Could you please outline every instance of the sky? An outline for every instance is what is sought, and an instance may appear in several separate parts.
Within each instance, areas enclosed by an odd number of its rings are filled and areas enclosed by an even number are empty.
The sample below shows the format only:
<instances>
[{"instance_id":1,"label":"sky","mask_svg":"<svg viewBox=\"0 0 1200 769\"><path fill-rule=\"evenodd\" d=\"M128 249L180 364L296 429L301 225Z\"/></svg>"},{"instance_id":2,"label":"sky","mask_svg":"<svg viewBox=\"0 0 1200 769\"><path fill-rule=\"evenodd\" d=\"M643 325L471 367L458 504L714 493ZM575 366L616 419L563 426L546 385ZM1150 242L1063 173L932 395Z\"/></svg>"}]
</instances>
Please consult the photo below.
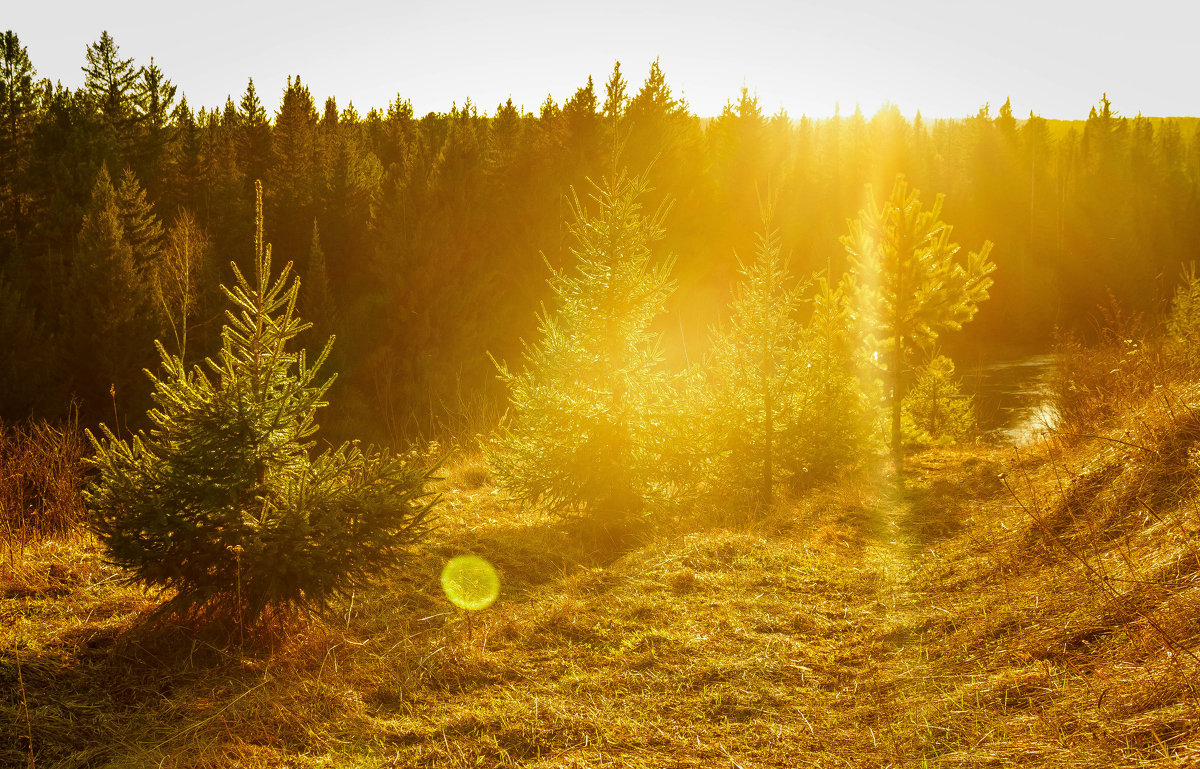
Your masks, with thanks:
<instances>
[{"instance_id":1,"label":"sky","mask_svg":"<svg viewBox=\"0 0 1200 769\"><path fill-rule=\"evenodd\" d=\"M221 106L231 94L236 102L251 77L267 110L275 110L289 75L299 75L319 104L332 94L341 108L352 102L361 114L404 97L419 115L470 101L487 114L507 99L536 113L548 94L561 104L592 75L600 98L616 60L634 93L657 57L674 95L685 97L693 114L712 117L746 85L766 111L821 117L860 108L869 115L888 102L909 116L965 118L990 102L993 114L1008 97L1018 118L1033 112L1047 118L1083 119L1105 92L1121 115L1200 116L1194 37L1200 25L1200 3L1195 0L1140 0L1136 3L1003 0L744 0L737 2L626 0L584 3L567 0L429 0L239 1L226 0L7 3L0 24L18 34L40 76L74 88L82 84L86 47L109 30L124 57L145 65L152 58L193 106Z\"/></svg>"}]
</instances>

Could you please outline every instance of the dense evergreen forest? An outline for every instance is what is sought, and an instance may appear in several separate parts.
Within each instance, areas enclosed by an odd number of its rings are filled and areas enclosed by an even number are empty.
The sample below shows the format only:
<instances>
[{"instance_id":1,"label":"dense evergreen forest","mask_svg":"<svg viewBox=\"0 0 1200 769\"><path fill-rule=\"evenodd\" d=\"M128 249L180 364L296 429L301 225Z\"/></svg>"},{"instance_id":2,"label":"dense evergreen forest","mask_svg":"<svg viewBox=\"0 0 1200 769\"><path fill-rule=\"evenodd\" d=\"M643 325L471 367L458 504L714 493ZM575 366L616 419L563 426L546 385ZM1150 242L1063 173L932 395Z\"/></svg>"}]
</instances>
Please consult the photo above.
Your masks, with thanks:
<instances>
[{"instance_id":1,"label":"dense evergreen forest","mask_svg":"<svg viewBox=\"0 0 1200 769\"><path fill-rule=\"evenodd\" d=\"M9 31L0 46L0 419L63 416L74 401L84 420L144 412L151 387L140 369L156 364L154 338L193 363L216 349L223 303L216 286L252 260L255 179L264 183L266 235L278 263L293 261L302 279L299 314L313 322L308 347L337 335L330 368L340 374L332 431L393 440L473 429L476 415L500 410L504 394L492 359L515 361L536 329L538 306L551 297L545 278L566 260L571 190L618 169L646 172L654 187L649 201L671 200L662 251L674 253L677 286L660 327L669 357L680 366L699 355L730 296L740 256L753 252L760 199L768 188L776 195L776 218L794 275L843 274L847 256L839 240L864 204L866 184L885 194L901 172L916 189L946 195L944 215L961 243L993 242L997 274L991 300L959 343L1020 348L1046 344L1055 326L1087 328L1089 314L1111 301L1154 318L1200 243L1200 123L1194 118L1125 117L1103 95L1086 120L1017 119L1009 102L958 120L905 119L896 106L821 119L769 113L745 87L715 118L695 115L672 91L656 62L639 87L616 66L603 86L589 79L562 105L548 97L535 114L509 101L484 112L468 100L448 112L418 116L403 97L363 114L329 96L322 105L298 76L287 80L277 114L268 115L252 81L224 106L194 108L158 66L124 58L108 33L86 49L84 86L76 91L41 79L15 33Z\"/></svg>"}]
</instances>

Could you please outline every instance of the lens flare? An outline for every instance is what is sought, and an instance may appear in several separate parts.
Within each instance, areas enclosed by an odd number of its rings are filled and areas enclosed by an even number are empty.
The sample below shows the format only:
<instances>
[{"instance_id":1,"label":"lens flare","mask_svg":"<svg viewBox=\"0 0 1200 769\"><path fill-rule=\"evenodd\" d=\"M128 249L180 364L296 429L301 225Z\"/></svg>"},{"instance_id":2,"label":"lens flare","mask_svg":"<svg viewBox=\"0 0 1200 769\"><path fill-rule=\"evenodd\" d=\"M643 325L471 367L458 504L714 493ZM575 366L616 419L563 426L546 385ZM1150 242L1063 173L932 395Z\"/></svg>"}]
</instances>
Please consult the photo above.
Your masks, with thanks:
<instances>
[{"instance_id":1,"label":"lens flare","mask_svg":"<svg viewBox=\"0 0 1200 769\"><path fill-rule=\"evenodd\" d=\"M450 560L443 569L441 575L441 585L448 599L456 606L471 611L481 610L491 605L499 595L500 581L495 569L485 560L477 556L469 555L461 555Z\"/></svg>"}]
</instances>

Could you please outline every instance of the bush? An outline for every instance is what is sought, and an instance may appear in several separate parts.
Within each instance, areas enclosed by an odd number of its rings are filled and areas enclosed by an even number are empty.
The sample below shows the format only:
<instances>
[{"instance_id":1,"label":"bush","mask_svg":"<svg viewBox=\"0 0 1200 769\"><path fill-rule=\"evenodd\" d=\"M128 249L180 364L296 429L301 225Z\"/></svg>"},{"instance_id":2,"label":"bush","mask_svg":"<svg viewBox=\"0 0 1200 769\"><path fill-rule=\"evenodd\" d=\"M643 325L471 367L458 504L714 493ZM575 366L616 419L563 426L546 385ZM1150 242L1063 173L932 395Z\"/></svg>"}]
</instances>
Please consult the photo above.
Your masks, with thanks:
<instances>
[{"instance_id":1,"label":"bush","mask_svg":"<svg viewBox=\"0 0 1200 769\"><path fill-rule=\"evenodd\" d=\"M1125 407L1130 407L1151 391L1163 370L1162 350L1158 338L1146 338L1140 316L1126 315L1113 299L1108 306L1100 309L1096 325L1098 330L1096 341L1088 344L1078 333L1056 332L1054 348L1058 363L1050 385L1054 403L1060 418L1058 428L1061 434L1094 432L1096 426L1104 423Z\"/></svg>"},{"instance_id":2,"label":"bush","mask_svg":"<svg viewBox=\"0 0 1200 769\"><path fill-rule=\"evenodd\" d=\"M434 502L425 488L433 471L384 451L363 451L353 442L310 458L316 413L332 380L316 381L329 344L311 367L303 350L290 352L287 343L307 328L293 313L299 285L287 265L277 279L271 275L270 248L262 246L261 191L258 187L255 283L251 285L234 266L236 284L222 290L231 304L218 356L191 370L158 344L164 374L152 377L155 407L147 414L153 427L125 442L102 425L102 438L92 436L98 479L84 492L94 528L112 559L143 582L177 591L164 610L195 610L251 622L269 607L323 607L331 598L369 583L383 567L395 565L424 531Z\"/></svg>"},{"instance_id":3,"label":"bush","mask_svg":"<svg viewBox=\"0 0 1200 769\"><path fill-rule=\"evenodd\" d=\"M1166 324L1167 337L1172 344L1172 353L1182 363L1194 372L1200 362L1200 276L1193 261L1181 271L1181 281L1174 294Z\"/></svg>"}]
</instances>

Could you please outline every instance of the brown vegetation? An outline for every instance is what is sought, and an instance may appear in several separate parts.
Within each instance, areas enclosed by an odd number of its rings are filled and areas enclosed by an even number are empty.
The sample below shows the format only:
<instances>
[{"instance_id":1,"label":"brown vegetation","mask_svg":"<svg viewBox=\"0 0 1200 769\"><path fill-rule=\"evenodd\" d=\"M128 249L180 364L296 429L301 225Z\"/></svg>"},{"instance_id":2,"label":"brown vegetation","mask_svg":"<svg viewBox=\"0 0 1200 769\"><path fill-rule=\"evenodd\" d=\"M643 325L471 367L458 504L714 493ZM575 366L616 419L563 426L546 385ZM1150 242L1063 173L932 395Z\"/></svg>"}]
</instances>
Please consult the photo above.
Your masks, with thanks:
<instances>
[{"instance_id":1,"label":"brown vegetation","mask_svg":"<svg viewBox=\"0 0 1200 769\"><path fill-rule=\"evenodd\" d=\"M73 420L57 427L44 422L34 422L9 427L0 420L0 543L9 550L9 559L14 558L13 548L22 551L30 542L46 536L62 536L70 533L83 522L84 510L80 494L84 480L81 460L84 450L84 437Z\"/></svg>"}]
</instances>

